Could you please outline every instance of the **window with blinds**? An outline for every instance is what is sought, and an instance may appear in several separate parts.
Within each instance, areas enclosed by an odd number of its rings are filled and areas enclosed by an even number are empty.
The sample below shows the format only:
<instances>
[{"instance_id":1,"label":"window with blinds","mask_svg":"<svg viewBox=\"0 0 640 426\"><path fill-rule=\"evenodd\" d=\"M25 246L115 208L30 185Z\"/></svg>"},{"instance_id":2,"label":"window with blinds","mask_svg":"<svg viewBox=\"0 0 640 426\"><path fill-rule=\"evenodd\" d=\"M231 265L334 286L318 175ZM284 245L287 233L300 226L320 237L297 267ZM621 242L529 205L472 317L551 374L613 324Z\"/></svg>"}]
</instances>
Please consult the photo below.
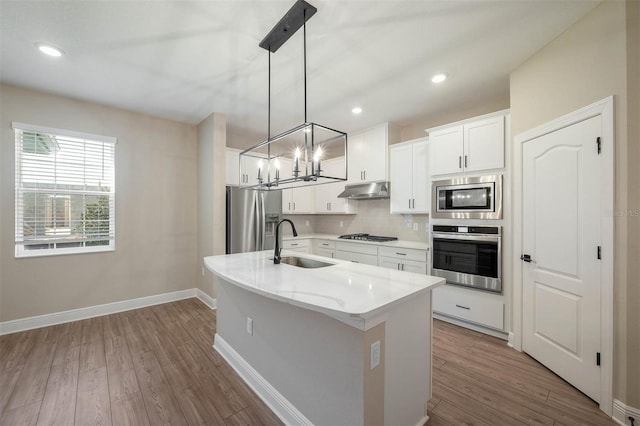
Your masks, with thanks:
<instances>
[{"instance_id":1,"label":"window with blinds","mask_svg":"<svg viewBox=\"0 0 640 426\"><path fill-rule=\"evenodd\" d=\"M15 133L15 162L16 184L15 233L16 257L51 255L114 250L115 246L115 138L85 134L18 123L11 123Z\"/></svg>"}]
</instances>

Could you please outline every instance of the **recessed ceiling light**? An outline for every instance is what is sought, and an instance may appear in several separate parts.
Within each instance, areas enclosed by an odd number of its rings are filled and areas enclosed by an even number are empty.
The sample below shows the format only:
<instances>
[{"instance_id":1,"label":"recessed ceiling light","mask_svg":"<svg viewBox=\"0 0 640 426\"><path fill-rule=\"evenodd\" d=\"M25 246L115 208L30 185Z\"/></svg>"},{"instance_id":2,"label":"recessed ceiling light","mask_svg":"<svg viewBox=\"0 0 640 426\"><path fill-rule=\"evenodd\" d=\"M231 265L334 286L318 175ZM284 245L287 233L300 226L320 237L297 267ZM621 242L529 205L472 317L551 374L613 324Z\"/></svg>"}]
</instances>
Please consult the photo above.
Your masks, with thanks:
<instances>
[{"instance_id":1,"label":"recessed ceiling light","mask_svg":"<svg viewBox=\"0 0 640 426\"><path fill-rule=\"evenodd\" d=\"M447 78L447 74L445 73L439 73L432 76L431 81L434 83L440 83L444 82Z\"/></svg>"},{"instance_id":2,"label":"recessed ceiling light","mask_svg":"<svg viewBox=\"0 0 640 426\"><path fill-rule=\"evenodd\" d=\"M352 109L352 113L354 114L358 114L362 113L362 108L360 107L355 107Z\"/></svg>"},{"instance_id":3,"label":"recessed ceiling light","mask_svg":"<svg viewBox=\"0 0 640 426\"><path fill-rule=\"evenodd\" d=\"M61 49L49 44L45 43L37 42L39 43L35 43L35 46L43 53L50 56L55 57L61 57L64 53Z\"/></svg>"}]
</instances>

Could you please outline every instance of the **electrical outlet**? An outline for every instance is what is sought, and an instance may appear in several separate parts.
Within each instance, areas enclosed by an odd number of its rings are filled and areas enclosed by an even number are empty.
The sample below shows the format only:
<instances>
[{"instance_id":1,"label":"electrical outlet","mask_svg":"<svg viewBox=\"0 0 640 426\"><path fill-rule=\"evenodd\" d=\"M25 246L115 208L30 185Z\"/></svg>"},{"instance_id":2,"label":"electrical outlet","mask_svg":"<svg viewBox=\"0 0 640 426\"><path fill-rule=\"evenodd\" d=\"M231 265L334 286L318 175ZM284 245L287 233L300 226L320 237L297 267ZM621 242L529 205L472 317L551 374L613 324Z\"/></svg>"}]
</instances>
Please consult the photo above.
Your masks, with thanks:
<instances>
[{"instance_id":1,"label":"electrical outlet","mask_svg":"<svg viewBox=\"0 0 640 426\"><path fill-rule=\"evenodd\" d=\"M205 269L206 268L202 267L201 273L204 278L205 275Z\"/></svg>"},{"instance_id":2,"label":"electrical outlet","mask_svg":"<svg viewBox=\"0 0 640 426\"><path fill-rule=\"evenodd\" d=\"M376 341L371 345L370 358L370 370L372 370L380 364L380 345L381 345L380 341Z\"/></svg>"},{"instance_id":3,"label":"electrical outlet","mask_svg":"<svg viewBox=\"0 0 640 426\"><path fill-rule=\"evenodd\" d=\"M305 226L309 227L310 223L309 224L309 220L306 220L305 222Z\"/></svg>"},{"instance_id":4,"label":"electrical outlet","mask_svg":"<svg viewBox=\"0 0 640 426\"><path fill-rule=\"evenodd\" d=\"M253 320L249 317L247 317L246 326L246 330L249 335L253 335Z\"/></svg>"},{"instance_id":5,"label":"electrical outlet","mask_svg":"<svg viewBox=\"0 0 640 426\"><path fill-rule=\"evenodd\" d=\"M418 231L419 229L419 224L414 222L413 225L413 229L414 231Z\"/></svg>"},{"instance_id":6,"label":"electrical outlet","mask_svg":"<svg viewBox=\"0 0 640 426\"><path fill-rule=\"evenodd\" d=\"M344 224L343 221L340 221L339 224L340 228L343 228Z\"/></svg>"}]
</instances>

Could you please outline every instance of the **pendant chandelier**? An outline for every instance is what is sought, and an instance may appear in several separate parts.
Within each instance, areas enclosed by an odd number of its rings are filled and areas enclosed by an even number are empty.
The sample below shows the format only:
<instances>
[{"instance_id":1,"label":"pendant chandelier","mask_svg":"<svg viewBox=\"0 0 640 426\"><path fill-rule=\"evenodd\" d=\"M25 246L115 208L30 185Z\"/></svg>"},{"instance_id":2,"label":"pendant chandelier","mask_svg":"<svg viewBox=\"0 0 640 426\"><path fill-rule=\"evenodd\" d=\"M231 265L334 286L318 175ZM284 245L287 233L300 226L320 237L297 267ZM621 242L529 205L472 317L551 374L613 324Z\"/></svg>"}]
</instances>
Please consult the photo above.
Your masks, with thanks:
<instances>
[{"instance_id":1,"label":"pendant chandelier","mask_svg":"<svg viewBox=\"0 0 640 426\"><path fill-rule=\"evenodd\" d=\"M268 53L268 114L267 139L240 153L240 175L248 177L240 180L242 187L266 190L292 186L305 186L347 180L347 134L342 132L307 120L307 80L306 57L306 22L318 11L315 7L303 0L298 0L258 45ZM299 28L303 28L304 105L304 123L272 137L271 132L271 54L276 52ZM325 169L324 164L331 164Z\"/></svg>"}]
</instances>

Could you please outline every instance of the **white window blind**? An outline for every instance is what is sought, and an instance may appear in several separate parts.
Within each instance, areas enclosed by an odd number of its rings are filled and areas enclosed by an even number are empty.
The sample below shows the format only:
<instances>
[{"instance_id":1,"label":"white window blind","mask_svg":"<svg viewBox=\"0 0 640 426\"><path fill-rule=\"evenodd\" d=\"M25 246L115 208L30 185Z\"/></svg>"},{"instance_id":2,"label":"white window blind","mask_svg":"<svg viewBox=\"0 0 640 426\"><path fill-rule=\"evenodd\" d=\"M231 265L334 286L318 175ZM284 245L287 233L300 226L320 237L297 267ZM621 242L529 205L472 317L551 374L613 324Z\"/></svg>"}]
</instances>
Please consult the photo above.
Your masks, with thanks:
<instances>
[{"instance_id":1,"label":"white window blind","mask_svg":"<svg viewBox=\"0 0 640 426\"><path fill-rule=\"evenodd\" d=\"M15 231L16 257L77 253L115 250L115 138L94 135L17 123L12 123L15 134L16 209Z\"/></svg>"}]
</instances>

